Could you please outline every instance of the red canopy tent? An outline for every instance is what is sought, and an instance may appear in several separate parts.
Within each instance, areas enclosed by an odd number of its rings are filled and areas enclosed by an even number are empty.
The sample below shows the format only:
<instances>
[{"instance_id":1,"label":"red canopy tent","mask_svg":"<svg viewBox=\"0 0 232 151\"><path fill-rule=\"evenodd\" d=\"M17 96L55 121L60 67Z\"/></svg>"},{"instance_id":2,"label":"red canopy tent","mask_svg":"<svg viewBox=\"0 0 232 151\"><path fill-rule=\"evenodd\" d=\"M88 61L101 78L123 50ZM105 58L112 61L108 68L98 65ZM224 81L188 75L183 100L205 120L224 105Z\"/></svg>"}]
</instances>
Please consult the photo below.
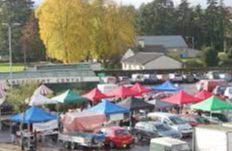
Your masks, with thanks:
<instances>
[{"instance_id":1,"label":"red canopy tent","mask_svg":"<svg viewBox=\"0 0 232 151\"><path fill-rule=\"evenodd\" d=\"M81 96L84 97L91 101L95 103L99 102L100 100L105 98L109 98L109 97L102 93L98 88L94 88L94 89L87 93Z\"/></svg>"},{"instance_id":2,"label":"red canopy tent","mask_svg":"<svg viewBox=\"0 0 232 151\"><path fill-rule=\"evenodd\" d=\"M131 90L139 93L140 94L146 93L152 90L148 89L150 88L145 87L139 83L134 84L130 89L131 89Z\"/></svg>"},{"instance_id":3,"label":"red canopy tent","mask_svg":"<svg viewBox=\"0 0 232 151\"><path fill-rule=\"evenodd\" d=\"M162 101L167 102L173 104L182 105L184 104L197 103L201 101L200 99L195 97L188 94L182 90L180 92L169 97L162 99Z\"/></svg>"},{"instance_id":4,"label":"red canopy tent","mask_svg":"<svg viewBox=\"0 0 232 151\"><path fill-rule=\"evenodd\" d=\"M205 90L203 90L201 91L196 94L195 95L196 98L198 98L203 101L204 100L205 100L211 97L212 96L214 95L212 93Z\"/></svg>"},{"instance_id":5,"label":"red canopy tent","mask_svg":"<svg viewBox=\"0 0 232 151\"><path fill-rule=\"evenodd\" d=\"M116 89L106 94L106 95L110 97L125 98L139 95L139 93L135 91L134 91L129 88L122 86L121 86Z\"/></svg>"}]
</instances>

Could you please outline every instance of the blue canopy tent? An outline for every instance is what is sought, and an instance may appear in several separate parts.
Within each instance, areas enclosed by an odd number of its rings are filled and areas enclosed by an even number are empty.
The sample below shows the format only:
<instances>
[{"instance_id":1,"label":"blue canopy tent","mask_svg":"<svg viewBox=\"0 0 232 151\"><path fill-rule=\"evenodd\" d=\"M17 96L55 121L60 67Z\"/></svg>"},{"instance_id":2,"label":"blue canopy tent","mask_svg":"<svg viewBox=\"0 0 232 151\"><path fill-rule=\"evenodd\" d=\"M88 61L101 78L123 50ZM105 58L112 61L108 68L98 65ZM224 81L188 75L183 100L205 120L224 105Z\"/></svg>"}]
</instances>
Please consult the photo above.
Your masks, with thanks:
<instances>
[{"instance_id":1,"label":"blue canopy tent","mask_svg":"<svg viewBox=\"0 0 232 151\"><path fill-rule=\"evenodd\" d=\"M162 84L157 86L153 86L152 89L156 91L167 91L174 92L182 90L180 88L173 85L170 81L167 81L163 83Z\"/></svg>"},{"instance_id":2,"label":"blue canopy tent","mask_svg":"<svg viewBox=\"0 0 232 151\"><path fill-rule=\"evenodd\" d=\"M55 115L53 115L37 107L33 106L26 110L26 112L17 114L11 117L10 119L11 121L25 123L30 124L35 123L46 122L48 121L57 119L57 116Z\"/></svg>"},{"instance_id":3,"label":"blue canopy tent","mask_svg":"<svg viewBox=\"0 0 232 151\"><path fill-rule=\"evenodd\" d=\"M102 113L108 116L109 115L116 114L125 113L129 113L129 110L118 105L112 103L108 101L105 100L103 101L97 105L93 107L86 110L86 112L93 112Z\"/></svg>"}]
</instances>

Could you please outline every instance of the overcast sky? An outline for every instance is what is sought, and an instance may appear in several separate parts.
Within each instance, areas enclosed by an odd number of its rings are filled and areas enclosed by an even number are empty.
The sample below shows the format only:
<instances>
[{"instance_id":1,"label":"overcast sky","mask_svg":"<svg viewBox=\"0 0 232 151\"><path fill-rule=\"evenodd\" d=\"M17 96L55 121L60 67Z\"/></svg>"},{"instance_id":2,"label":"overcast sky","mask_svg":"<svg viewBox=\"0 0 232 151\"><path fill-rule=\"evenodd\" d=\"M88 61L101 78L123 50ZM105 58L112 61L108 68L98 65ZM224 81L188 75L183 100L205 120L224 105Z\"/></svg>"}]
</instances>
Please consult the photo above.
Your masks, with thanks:
<instances>
[{"instance_id":1,"label":"overcast sky","mask_svg":"<svg viewBox=\"0 0 232 151\"><path fill-rule=\"evenodd\" d=\"M118 2L118 3L127 4L132 4L138 8L142 3L145 3L153 1L154 0L114 0ZM193 5L201 4L203 7L207 5L206 4L207 0L187 0ZM232 0L224 0L225 5L228 6L232 6ZM181 0L173 0L175 4L175 5L179 4ZM37 5L42 1L44 0L33 0L35 1Z\"/></svg>"}]
</instances>

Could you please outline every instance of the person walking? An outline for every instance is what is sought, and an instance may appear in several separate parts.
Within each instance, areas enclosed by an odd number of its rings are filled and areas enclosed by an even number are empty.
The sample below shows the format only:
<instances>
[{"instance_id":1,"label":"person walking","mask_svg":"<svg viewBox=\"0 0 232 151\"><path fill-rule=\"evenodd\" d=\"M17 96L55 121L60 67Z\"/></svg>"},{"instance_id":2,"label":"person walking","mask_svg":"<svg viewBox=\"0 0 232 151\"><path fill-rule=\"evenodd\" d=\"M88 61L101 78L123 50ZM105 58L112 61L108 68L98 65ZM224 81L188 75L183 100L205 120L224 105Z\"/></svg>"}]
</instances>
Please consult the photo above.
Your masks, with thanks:
<instances>
[{"instance_id":1,"label":"person walking","mask_svg":"<svg viewBox=\"0 0 232 151\"><path fill-rule=\"evenodd\" d=\"M17 132L19 129L18 128L18 124L17 123L13 123L13 125L11 127L11 141L12 143L16 143L16 138Z\"/></svg>"}]
</instances>

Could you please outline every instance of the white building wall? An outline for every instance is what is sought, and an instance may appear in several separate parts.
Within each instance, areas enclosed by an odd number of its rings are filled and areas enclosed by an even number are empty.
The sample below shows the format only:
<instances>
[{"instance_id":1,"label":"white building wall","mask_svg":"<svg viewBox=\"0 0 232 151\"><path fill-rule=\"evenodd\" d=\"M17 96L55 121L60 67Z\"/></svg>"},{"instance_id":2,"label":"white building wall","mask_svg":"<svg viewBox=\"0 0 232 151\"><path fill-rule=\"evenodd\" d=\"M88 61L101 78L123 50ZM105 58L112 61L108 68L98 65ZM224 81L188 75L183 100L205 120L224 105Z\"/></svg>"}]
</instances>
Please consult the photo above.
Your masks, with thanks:
<instances>
[{"instance_id":1,"label":"white building wall","mask_svg":"<svg viewBox=\"0 0 232 151\"><path fill-rule=\"evenodd\" d=\"M144 68L145 66L145 69L178 69L182 68L182 63L171 58L166 56L162 56L157 59L146 64L145 64Z\"/></svg>"},{"instance_id":2,"label":"white building wall","mask_svg":"<svg viewBox=\"0 0 232 151\"><path fill-rule=\"evenodd\" d=\"M123 62L122 65L122 70L143 70L144 68L144 67L138 64L131 64Z\"/></svg>"}]
</instances>

